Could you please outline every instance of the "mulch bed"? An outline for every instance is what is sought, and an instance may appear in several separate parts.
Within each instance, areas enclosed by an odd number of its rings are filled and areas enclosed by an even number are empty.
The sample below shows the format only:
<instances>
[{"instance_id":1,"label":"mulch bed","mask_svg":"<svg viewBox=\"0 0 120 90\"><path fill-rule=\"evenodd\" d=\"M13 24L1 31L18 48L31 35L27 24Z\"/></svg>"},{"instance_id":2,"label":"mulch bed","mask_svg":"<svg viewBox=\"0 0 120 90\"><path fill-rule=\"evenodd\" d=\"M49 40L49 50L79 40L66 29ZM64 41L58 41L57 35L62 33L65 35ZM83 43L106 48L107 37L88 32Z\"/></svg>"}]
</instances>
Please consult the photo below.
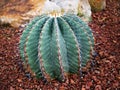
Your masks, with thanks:
<instances>
[{"instance_id":1,"label":"mulch bed","mask_svg":"<svg viewBox=\"0 0 120 90\"><path fill-rule=\"evenodd\" d=\"M52 81L52 83L44 83L44 82L40 80L36 80L36 79L31 77L29 73L25 72L23 68L21 60L19 54L19 48L18 48L20 36L21 35L23 30L21 29L16 29L11 27L1 26L0 27L0 90L120 90L120 9L119 0L107 0L107 5L106 9L100 12L94 13L92 14L93 19L91 23L89 24L93 31L95 39L95 50L96 52L92 60L89 65L83 73L83 77L81 79L80 76L71 76L66 82L62 83L56 81Z\"/></svg>"}]
</instances>

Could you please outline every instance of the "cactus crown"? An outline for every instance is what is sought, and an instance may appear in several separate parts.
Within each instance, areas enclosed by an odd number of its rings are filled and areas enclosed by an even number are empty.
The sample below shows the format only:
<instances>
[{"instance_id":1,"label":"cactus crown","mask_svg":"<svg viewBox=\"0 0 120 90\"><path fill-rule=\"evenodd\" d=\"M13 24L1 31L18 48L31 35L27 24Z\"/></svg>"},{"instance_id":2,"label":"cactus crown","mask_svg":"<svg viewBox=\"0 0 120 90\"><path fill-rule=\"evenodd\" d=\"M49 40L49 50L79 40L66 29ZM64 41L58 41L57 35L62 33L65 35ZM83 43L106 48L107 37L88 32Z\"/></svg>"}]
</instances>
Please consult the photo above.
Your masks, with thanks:
<instances>
[{"instance_id":1,"label":"cactus crown","mask_svg":"<svg viewBox=\"0 0 120 90\"><path fill-rule=\"evenodd\" d=\"M87 24L83 22L80 18L75 15L69 14L58 17L50 17L47 15L42 15L34 18L27 26L23 32L23 33L20 40L20 51L22 59L26 67L31 73L35 75L39 78L43 78L42 77L48 80L54 79L63 80L65 79L66 75L68 75L68 73L74 74L78 74L81 68L85 66L88 60L90 59L94 44L94 41L93 36L91 30Z\"/></svg>"}]
</instances>

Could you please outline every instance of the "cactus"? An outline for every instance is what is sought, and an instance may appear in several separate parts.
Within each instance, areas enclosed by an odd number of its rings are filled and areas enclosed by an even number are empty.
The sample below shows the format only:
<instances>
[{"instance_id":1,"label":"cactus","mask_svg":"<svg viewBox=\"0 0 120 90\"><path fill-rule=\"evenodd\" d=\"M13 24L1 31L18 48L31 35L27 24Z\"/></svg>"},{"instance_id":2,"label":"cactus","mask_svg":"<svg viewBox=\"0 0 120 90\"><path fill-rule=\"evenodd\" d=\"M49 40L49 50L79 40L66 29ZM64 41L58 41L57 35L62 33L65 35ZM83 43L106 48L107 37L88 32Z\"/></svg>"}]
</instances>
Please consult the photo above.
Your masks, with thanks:
<instances>
[{"instance_id":1,"label":"cactus","mask_svg":"<svg viewBox=\"0 0 120 90\"><path fill-rule=\"evenodd\" d=\"M60 81L63 81L68 75L69 74L79 74L81 68L85 66L88 60L90 60L91 55L92 55L94 44L94 40L91 29L90 29L88 25L82 21L79 17L73 14L67 14L62 16L56 17L52 17L48 15L43 15L35 17L26 27L25 30L24 30L20 40L20 51L21 57L27 70L38 78L43 78L49 81L49 80L56 79Z\"/></svg>"}]
</instances>

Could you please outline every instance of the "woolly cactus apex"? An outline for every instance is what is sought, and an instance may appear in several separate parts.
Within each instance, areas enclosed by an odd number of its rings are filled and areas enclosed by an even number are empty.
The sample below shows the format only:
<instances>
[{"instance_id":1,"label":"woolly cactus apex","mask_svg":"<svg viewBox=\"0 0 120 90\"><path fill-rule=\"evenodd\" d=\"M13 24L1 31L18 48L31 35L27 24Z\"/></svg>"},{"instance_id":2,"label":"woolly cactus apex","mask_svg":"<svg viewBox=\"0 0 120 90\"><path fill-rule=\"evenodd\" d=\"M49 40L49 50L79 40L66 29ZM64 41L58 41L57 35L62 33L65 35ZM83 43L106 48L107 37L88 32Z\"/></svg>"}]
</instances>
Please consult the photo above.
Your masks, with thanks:
<instances>
[{"instance_id":1,"label":"woolly cactus apex","mask_svg":"<svg viewBox=\"0 0 120 90\"><path fill-rule=\"evenodd\" d=\"M20 40L20 51L22 59L27 69L31 73L35 75L39 78L44 78L49 81L49 80L56 79L60 81L62 81L66 78L68 73L73 74L79 74L79 72L81 69L81 68L85 66L88 60L90 60L91 54L93 50L94 45L94 41L93 36L91 30L87 24L83 22L80 18L75 15L69 14L67 14L62 16L56 17L51 17L47 15L42 15L35 18L29 23L23 32L23 33Z\"/></svg>"}]
</instances>

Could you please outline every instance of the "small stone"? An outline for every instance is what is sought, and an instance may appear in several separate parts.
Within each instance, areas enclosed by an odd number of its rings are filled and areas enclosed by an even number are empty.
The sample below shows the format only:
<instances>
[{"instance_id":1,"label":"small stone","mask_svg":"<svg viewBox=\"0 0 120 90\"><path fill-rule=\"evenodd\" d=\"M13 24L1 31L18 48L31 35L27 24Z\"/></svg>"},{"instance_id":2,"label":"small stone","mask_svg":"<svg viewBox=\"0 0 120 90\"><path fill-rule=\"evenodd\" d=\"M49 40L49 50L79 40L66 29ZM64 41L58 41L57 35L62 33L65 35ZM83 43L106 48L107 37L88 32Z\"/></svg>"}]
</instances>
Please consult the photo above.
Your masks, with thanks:
<instances>
[{"instance_id":1,"label":"small stone","mask_svg":"<svg viewBox=\"0 0 120 90\"><path fill-rule=\"evenodd\" d=\"M98 80L96 76L92 76L92 79L96 82Z\"/></svg>"},{"instance_id":2,"label":"small stone","mask_svg":"<svg viewBox=\"0 0 120 90\"><path fill-rule=\"evenodd\" d=\"M70 81L71 84L75 84L75 82L72 78Z\"/></svg>"},{"instance_id":3,"label":"small stone","mask_svg":"<svg viewBox=\"0 0 120 90\"><path fill-rule=\"evenodd\" d=\"M80 90L86 90L85 87L85 85L82 85L82 89Z\"/></svg>"},{"instance_id":4,"label":"small stone","mask_svg":"<svg viewBox=\"0 0 120 90\"><path fill-rule=\"evenodd\" d=\"M10 90L15 90L11 85Z\"/></svg>"},{"instance_id":5,"label":"small stone","mask_svg":"<svg viewBox=\"0 0 120 90\"><path fill-rule=\"evenodd\" d=\"M114 43L117 43L117 41L113 40Z\"/></svg>"},{"instance_id":6,"label":"small stone","mask_svg":"<svg viewBox=\"0 0 120 90\"><path fill-rule=\"evenodd\" d=\"M86 89L89 90L92 85L92 82L90 81L86 83Z\"/></svg>"},{"instance_id":7,"label":"small stone","mask_svg":"<svg viewBox=\"0 0 120 90\"><path fill-rule=\"evenodd\" d=\"M54 86L56 87L60 84L57 83L55 83Z\"/></svg>"},{"instance_id":8,"label":"small stone","mask_svg":"<svg viewBox=\"0 0 120 90\"><path fill-rule=\"evenodd\" d=\"M103 50L102 52L101 50L99 53L100 56L103 56L104 54Z\"/></svg>"},{"instance_id":9,"label":"small stone","mask_svg":"<svg viewBox=\"0 0 120 90\"><path fill-rule=\"evenodd\" d=\"M23 90L25 89L19 88L19 90Z\"/></svg>"},{"instance_id":10,"label":"small stone","mask_svg":"<svg viewBox=\"0 0 120 90\"><path fill-rule=\"evenodd\" d=\"M30 79L31 77L32 76L28 73L24 74L26 75L26 77Z\"/></svg>"},{"instance_id":11,"label":"small stone","mask_svg":"<svg viewBox=\"0 0 120 90\"><path fill-rule=\"evenodd\" d=\"M100 85L96 85L95 90L102 90L102 87Z\"/></svg>"},{"instance_id":12,"label":"small stone","mask_svg":"<svg viewBox=\"0 0 120 90\"><path fill-rule=\"evenodd\" d=\"M63 86L61 86L59 90L65 90L65 87Z\"/></svg>"},{"instance_id":13,"label":"small stone","mask_svg":"<svg viewBox=\"0 0 120 90\"><path fill-rule=\"evenodd\" d=\"M18 82L22 82L22 80L21 79L17 79Z\"/></svg>"},{"instance_id":14,"label":"small stone","mask_svg":"<svg viewBox=\"0 0 120 90\"><path fill-rule=\"evenodd\" d=\"M119 81L120 80L120 76L118 76Z\"/></svg>"},{"instance_id":15,"label":"small stone","mask_svg":"<svg viewBox=\"0 0 120 90\"><path fill-rule=\"evenodd\" d=\"M109 56L109 59L115 59L115 56Z\"/></svg>"}]
</instances>

